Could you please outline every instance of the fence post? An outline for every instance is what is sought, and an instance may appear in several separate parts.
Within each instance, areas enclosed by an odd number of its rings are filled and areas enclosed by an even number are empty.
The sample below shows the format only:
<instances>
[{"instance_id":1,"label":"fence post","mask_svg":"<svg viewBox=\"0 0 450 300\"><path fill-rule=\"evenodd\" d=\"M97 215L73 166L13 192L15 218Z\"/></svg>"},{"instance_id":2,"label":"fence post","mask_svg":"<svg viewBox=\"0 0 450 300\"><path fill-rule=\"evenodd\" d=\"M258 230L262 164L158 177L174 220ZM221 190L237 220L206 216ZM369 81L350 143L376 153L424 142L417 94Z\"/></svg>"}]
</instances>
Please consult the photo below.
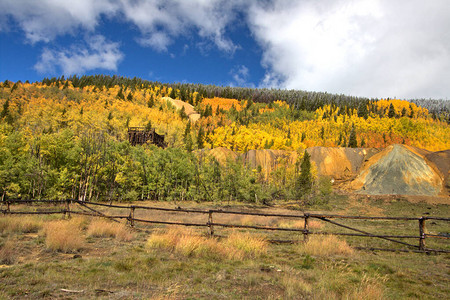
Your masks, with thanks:
<instances>
[{"instance_id":1,"label":"fence post","mask_svg":"<svg viewBox=\"0 0 450 300\"><path fill-rule=\"evenodd\" d=\"M211 237L214 236L214 228L212 224L213 224L213 219L212 215L214 213L211 211L209 211L208 223L207 224L209 228L210 233L209 231Z\"/></svg>"},{"instance_id":2,"label":"fence post","mask_svg":"<svg viewBox=\"0 0 450 300\"><path fill-rule=\"evenodd\" d=\"M132 204L132 206L130 206L130 214L129 218L130 220L130 226L133 227L134 227L134 218L135 212L135 208Z\"/></svg>"},{"instance_id":3,"label":"fence post","mask_svg":"<svg viewBox=\"0 0 450 300\"><path fill-rule=\"evenodd\" d=\"M420 234L419 241L419 250L425 250L425 222L426 218L425 217L421 217L419 220L419 230Z\"/></svg>"},{"instance_id":4,"label":"fence post","mask_svg":"<svg viewBox=\"0 0 450 300\"><path fill-rule=\"evenodd\" d=\"M304 216L305 220L304 221L304 229L303 233L304 237L304 241L307 242L308 240L309 225L308 222L309 218L309 214L307 213L305 213Z\"/></svg>"},{"instance_id":5,"label":"fence post","mask_svg":"<svg viewBox=\"0 0 450 300\"><path fill-rule=\"evenodd\" d=\"M67 212L67 216L70 220L71 216L70 209L70 204L71 200L69 199L67 199L65 205L65 216Z\"/></svg>"}]
</instances>

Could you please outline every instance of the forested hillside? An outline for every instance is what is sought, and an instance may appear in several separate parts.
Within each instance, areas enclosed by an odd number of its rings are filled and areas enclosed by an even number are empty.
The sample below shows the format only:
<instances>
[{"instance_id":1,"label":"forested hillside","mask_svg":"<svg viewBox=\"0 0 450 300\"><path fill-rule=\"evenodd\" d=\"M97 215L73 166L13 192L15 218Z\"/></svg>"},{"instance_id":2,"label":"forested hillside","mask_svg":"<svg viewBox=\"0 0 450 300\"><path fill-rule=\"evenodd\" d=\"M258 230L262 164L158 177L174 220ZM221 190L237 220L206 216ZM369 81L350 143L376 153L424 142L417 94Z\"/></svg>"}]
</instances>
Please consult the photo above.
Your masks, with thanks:
<instances>
[{"instance_id":1,"label":"forested hillside","mask_svg":"<svg viewBox=\"0 0 450 300\"><path fill-rule=\"evenodd\" d=\"M3 196L11 197L96 199L103 200L170 199L264 201L277 198L299 197L296 187L299 183L300 163L305 149L313 146L384 147L393 143L406 144L433 151L450 149L449 109L448 101L415 101L363 99L341 95L295 91L221 87L186 84L164 84L120 77L98 76L45 79L39 83L6 82L0 83L0 188ZM221 146L241 153L253 149L276 149L299 151L299 160L289 177L266 179L258 173L262 170L250 170L241 164L232 162L224 165L207 158L199 159L195 150ZM127 139L127 128L135 126L155 128L157 133L164 135L169 149L160 149L151 145L131 146ZM202 117L192 124L183 110L179 111L162 97L184 100L193 105ZM420 103L430 109L415 104Z\"/></svg>"}]
</instances>

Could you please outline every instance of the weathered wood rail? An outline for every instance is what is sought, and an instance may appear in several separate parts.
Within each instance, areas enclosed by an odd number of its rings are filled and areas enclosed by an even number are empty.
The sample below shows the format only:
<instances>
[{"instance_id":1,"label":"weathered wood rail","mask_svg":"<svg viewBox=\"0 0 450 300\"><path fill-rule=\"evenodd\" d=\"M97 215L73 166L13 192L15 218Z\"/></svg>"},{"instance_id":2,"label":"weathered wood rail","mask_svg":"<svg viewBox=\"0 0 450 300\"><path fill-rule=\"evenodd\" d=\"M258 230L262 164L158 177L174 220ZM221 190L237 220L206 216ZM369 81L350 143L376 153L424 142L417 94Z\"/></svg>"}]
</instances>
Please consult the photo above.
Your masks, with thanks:
<instances>
[{"instance_id":1,"label":"weathered wood rail","mask_svg":"<svg viewBox=\"0 0 450 300\"><path fill-rule=\"evenodd\" d=\"M72 200L17 200L9 199L1 202L0 211L2 215L46 214L62 214L69 217L73 214L93 216L107 218L117 222L123 218L132 228L138 223L202 227L207 227L210 235L215 236L214 227L249 229L271 231L295 232L301 233L306 241L311 234L334 235L380 239L408 247L407 249L400 249L369 247L354 247L360 249L391 251L450 253L450 250L442 249L428 249L425 242L427 238L450 239L450 235L439 235L426 233L426 220L450 222L450 218L426 216L418 217L391 217L369 216L355 216L307 213L299 214L283 214L215 209L196 209L170 208L136 205L120 205ZM385 221L418 221L418 235L395 235L377 234L339 223L332 219L374 220ZM289 228L255 225L235 224L214 222L214 214L225 214L264 217L273 217L291 219L304 219L304 228ZM144 219L135 217L136 210L150 210L179 213L191 213L207 215L208 219L203 223L154 220ZM340 228L343 228L354 232L332 232L310 231L309 226L310 219L317 219L328 223ZM46 206L46 210L36 211L11 211L12 204L33 204L35 203L53 204L55 207L60 204L63 208L51 210L51 206ZM104 207L124 210L126 214L108 215L90 206ZM399 239L418 239L418 244L409 243ZM295 242L291 240L274 241L275 242Z\"/></svg>"}]
</instances>

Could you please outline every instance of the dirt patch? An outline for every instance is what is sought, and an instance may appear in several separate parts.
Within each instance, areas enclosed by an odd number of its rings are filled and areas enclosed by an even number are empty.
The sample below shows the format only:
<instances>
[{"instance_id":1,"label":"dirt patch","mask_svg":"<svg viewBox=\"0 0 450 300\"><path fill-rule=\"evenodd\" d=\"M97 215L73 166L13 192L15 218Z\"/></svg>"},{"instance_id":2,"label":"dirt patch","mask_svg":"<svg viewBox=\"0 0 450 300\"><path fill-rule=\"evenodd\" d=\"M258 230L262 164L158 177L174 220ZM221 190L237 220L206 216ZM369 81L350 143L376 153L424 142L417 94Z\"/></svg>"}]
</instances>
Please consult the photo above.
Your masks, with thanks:
<instances>
[{"instance_id":1,"label":"dirt patch","mask_svg":"<svg viewBox=\"0 0 450 300\"><path fill-rule=\"evenodd\" d=\"M177 110L181 110L184 106L185 112L186 114L193 123L197 121L200 117L200 114L197 113L192 105L183 101L177 99L173 99L169 97L164 97L160 100L169 102L174 106L175 106Z\"/></svg>"}]
</instances>

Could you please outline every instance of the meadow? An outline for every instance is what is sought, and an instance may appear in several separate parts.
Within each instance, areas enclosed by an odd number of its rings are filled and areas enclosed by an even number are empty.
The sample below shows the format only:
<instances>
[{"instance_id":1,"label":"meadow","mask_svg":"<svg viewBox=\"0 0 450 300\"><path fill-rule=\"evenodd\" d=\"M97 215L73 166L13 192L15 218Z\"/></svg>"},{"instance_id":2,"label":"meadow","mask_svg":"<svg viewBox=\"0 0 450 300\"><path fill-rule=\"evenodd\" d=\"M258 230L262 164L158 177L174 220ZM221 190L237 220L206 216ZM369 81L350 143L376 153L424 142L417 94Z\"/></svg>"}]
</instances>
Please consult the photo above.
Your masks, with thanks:
<instances>
[{"instance_id":1,"label":"meadow","mask_svg":"<svg viewBox=\"0 0 450 300\"><path fill-rule=\"evenodd\" d=\"M0 220L0 298L91 298L210 299L230 298L277 299L396 299L414 298L427 299L445 298L449 294L448 254L355 250L355 246L373 243L373 239L351 237L311 235L305 243L300 233L281 233L278 238L297 236L299 243L269 243L274 233L239 229L216 229L215 237L209 237L207 228L137 224L133 230L124 221L119 223L97 217L75 216L63 220L61 215L16 217L1 215ZM411 203L400 197L381 197L370 199L364 196L338 195L325 204L308 207L310 212L379 216L449 216L449 206L445 204ZM228 204L209 202L182 202L183 208L263 211L269 213L303 213L304 208L296 202L283 201L269 207L232 202ZM303 220L291 220L253 216L224 216L221 221L252 225L268 225L289 228L303 228ZM409 225L350 220L347 224L373 232L406 232ZM150 217L163 220L175 220L174 213L146 211L139 217ZM319 220L310 220L310 229L317 231L332 230L331 225ZM448 232L448 223L426 224L429 232ZM180 204L171 202L145 202L141 204L173 208ZM179 221L195 222L199 216L185 214ZM449 250L448 240L440 239L435 245ZM12 209L38 210L46 208L23 205ZM114 214L114 209L104 208L102 212Z\"/></svg>"}]
</instances>

